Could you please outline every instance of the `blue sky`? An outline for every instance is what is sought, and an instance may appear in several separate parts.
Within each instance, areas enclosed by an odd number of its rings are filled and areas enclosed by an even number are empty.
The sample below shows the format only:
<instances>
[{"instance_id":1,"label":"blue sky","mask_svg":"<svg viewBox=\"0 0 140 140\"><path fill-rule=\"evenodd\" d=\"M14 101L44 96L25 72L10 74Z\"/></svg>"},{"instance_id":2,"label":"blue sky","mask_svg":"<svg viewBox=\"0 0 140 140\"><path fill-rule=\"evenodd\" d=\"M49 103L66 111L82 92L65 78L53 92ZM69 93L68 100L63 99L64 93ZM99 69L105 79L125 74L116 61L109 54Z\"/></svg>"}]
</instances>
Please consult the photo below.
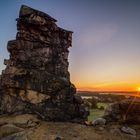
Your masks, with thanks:
<instances>
[{"instance_id":1,"label":"blue sky","mask_svg":"<svg viewBox=\"0 0 140 140\"><path fill-rule=\"evenodd\" d=\"M73 38L73 46L70 50L70 54L69 58L70 64L69 70L71 74L71 79L73 83L75 83L78 89L84 90L88 89L93 90L133 90L140 85L140 0L16 0L12 1L8 0L0 0L0 44L0 72L4 67L3 62L4 58L8 58L9 55L6 49L8 40L15 39L16 33L16 23L15 19L18 17L18 13L21 5L24 4L32 7L38 9L47 13L53 17L58 20L58 25L66 29L74 31Z\"/></svg>"}]
</instances>

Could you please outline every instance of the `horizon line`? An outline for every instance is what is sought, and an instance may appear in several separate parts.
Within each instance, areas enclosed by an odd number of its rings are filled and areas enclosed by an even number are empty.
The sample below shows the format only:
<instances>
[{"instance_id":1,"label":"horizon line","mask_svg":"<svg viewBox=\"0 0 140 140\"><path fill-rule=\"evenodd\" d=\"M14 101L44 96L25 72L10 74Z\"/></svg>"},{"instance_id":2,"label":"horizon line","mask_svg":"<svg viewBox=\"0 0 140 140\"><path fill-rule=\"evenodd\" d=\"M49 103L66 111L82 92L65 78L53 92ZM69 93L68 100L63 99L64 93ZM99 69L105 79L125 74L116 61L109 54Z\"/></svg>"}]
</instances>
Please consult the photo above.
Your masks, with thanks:
<instances>
[{"instance_id":1,"label":"horizon line","mask_svg":"<svg viewBox=\"0 0 140 140\"><path fill-rule=\"evenodd\" d=\"M102 92L103 93L108 93L106 92L110 93L114 93L112 92L117 93L121 93L119 92L126 93L136 93L140 91L135 91L137 90L133 91L127 91L121 90L123 91L119 90L121 91L115 90L110 91L109 89L109 91L105 90L95 91L97 90L90 91L92 90L77 90L77 92L94 92L98 93Z\"/></svg>"}]
</instances>

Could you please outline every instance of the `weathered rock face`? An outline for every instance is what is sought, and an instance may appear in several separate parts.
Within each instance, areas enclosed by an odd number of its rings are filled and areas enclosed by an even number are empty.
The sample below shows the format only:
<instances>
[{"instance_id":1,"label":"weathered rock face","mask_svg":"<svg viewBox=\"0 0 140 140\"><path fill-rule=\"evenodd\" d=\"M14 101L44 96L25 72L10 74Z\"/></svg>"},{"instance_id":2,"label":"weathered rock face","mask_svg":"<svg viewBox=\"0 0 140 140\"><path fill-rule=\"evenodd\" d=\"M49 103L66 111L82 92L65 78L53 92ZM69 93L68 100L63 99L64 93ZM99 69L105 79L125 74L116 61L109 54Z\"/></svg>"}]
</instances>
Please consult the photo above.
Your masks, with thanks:
<instances>
[{"instance_id":1,"label":"weathered rock face","mask_svg":"<svg viewBox=\"0 0 140 140\"><path fill-rule=\"evenodd\" d=\"M133 124L140 124L140 99L136 99L132 100L126 100L119 102L115 102L117 103L112 104L107 108L105 112L104 117L108 122L121 122Z\"/></svg>"},{"instance_id":2,"label":"weathered rock face","mask_svg":"<svg viewBox=\"0 0 140 140\"><path fill-rule=\"evenodd\" d=\"M17 20L17 33L16 40L12 40L8 42L7 48L10 54L10 59L3 62L7 67L3 71L0 79L1 83L0 88L1 88L0 99L0 113L33 113L37 114L41 117L46 120L70 121L73 120L86 120L88 113L84 105L82 99L77 98L75 94L76 90L75 86L70 82L70 76L68 70L68 55L69 51L68 49L72 44L72 32L64 30L56 25L56 20L44 13L23 5L20 10L19 17Z\"/></svg>"}]
</instances>

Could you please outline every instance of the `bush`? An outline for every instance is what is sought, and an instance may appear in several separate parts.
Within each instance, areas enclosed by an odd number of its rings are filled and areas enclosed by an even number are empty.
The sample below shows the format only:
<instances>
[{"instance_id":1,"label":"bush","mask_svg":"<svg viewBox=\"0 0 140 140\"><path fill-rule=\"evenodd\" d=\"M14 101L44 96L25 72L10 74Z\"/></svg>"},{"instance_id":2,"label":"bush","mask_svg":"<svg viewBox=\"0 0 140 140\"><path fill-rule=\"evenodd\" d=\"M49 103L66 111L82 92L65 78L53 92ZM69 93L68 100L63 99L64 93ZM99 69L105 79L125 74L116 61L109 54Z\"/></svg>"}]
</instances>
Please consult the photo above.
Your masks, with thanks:
<instances>
[{"instance_id":1,"label":"bush","mask_svg":"<svg viewBox=\"0 0 140 140\"><path fill-rule=\"evenodd\" d=\"M93 109L97 109L98 108L97 105L98 102L97 101L93 96L90 100L92 110Z\"/></svg>"},{"instance_id":2,"label":"bush","mask_svg":"<svg viewBox=\"0 0 140 140\"><path fill-rule=\"evenodd\" d=\"M98 108L97 103L98 103L97 98L96 100L93 96L92 98L86 99L84 99L85 104L89 106L87 107L90 107L92 109L97 109Z\"/></svg>"},{"instance_id":3,"label":"bush","mask_svg":"<svg viewBox=\"0 0 140 140\"><path fill-rule=\"evenodd\" d=\"M87 107L91 108L92 104L86 99L84 99L84 103Z\"/></svg>"},{"instance_id":4,"label":"bush","mask_svg":"<svg viewBox=\"0 0 140 140\"><path fill-rule=\"evenodd\" d=\"M105 109L104 106L100 106L99 108L100 110L104 110Z\"/></svg>"}]
</instances>

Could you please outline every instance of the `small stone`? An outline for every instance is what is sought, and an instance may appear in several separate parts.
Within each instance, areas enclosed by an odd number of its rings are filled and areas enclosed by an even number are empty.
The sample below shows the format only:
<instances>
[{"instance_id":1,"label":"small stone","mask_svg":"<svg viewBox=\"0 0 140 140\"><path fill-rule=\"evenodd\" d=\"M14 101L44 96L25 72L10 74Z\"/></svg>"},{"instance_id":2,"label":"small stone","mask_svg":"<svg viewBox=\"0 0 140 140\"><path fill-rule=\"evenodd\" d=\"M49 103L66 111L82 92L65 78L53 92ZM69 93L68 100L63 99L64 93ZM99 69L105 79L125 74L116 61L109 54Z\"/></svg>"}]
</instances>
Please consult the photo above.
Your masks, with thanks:
<instances>
[{"instance_id":1,"label":"small stone","mask_svg":"<svg viewBox=\"0 0 140 140\"><path fill-rule=\"evenodd\" d=\"M133 129L129 127L123 126L121 129L122 132L128 134L136 136L136 131Z\"/></svg>"},{"instance_id":2,"label":"small stone","mask_svg":"<svg viewBox=\"0 0 140 140\"><path fill-rule=\"evenodd\" d=\"M92 124L93 123L89 121L85 121L84 124L88 126L91 126Z\"/></svg>"},{"instance_id":3,"label":"small stone","mask_svg":"<svg viewBox=\"0 0 140 140\"><path fill-rule=\"evenodd\" d=\"M92 123L93 126L101 126L106 124L106 120L103 118L99 118L95 119Z\"/></svg>"}]
</instances>

